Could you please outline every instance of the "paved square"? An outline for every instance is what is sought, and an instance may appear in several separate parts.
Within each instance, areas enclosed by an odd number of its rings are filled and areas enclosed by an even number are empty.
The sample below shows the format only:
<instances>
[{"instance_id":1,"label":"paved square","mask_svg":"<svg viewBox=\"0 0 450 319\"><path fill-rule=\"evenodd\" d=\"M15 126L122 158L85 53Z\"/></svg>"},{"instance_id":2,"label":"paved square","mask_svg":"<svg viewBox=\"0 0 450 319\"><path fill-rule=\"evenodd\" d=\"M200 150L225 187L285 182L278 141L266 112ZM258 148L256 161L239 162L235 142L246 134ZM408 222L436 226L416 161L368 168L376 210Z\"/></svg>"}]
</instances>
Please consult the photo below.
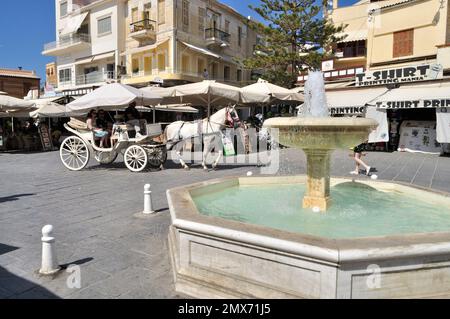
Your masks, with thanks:
<instances>
[{"instance_id":1,"label":"paved square","mask_svg":"<svg viewBox=\"0 0 450 319\"><path fill-rule=\"evenodd\" d=\"M82 172L69 172L62 166L57 152L29 154L0 154L0 298L179 298L174 289L166 241L170 220L165 192L173 187L225 176L244 176L249 171L259 175L259 169L254 166L237 166L221 167L218 171L204 172L197 164L189 173L169 163L167 170L134 174L128 171L121 161L108 167L102 167L93 162ZM375 169L379 179L398 181L432 189L450 192L450 158L431 155L403 153L370 153L363 159ZM36 273L40 266L41 252L41 227L51 223L55 228L58 263L62 265L78 264L81 268L81 289L71 289L65 284L70 274L65 270L54 278L39 277ZM305 159L302 152L290 149L281 150L281 175L305 173ZM338 151L333 155L332 172L334 176L348 176L354 165L347 151ZM143 208L143 187L147 182L152 185L154 208L159 211L155 216L143 218L139 213Z\"/></svg>"}]
</instances>

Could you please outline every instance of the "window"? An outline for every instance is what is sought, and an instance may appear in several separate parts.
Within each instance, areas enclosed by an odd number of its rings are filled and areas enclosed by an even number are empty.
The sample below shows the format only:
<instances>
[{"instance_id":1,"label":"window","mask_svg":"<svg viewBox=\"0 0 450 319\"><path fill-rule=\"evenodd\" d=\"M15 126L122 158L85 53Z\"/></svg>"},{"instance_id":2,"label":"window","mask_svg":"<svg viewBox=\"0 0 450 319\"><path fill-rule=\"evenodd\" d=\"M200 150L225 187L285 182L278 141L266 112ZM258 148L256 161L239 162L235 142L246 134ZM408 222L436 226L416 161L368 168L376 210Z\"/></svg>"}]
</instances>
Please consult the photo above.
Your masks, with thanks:
<instances>
[{"instance_id":1,"label":"window","mask_svg":"<svg viewBox=\"0 0 450 319\"><path fill-rule=\"evenodd\" d=\"M238 26L238 46L241 47L242 43L242 27L240 26Z\"/></svg>"},{"instance_id":2,"label":"window","mask_svg":"<svg viewBox=\"0 0 450 319\"><path fill-rule=\"evenodd\" d=\"M356 57L365 56L366 54L366 43L365 39L360 41L355 41L343 43L338 43L336 52L343 52L341 56L345 58L350 57Z\"/></svg>"},{"instance_id":3,"label":"window","mask_svg":"<svg viewBox=\"0 0 450 319\"><path fill-rule=\"evenodd\" d=\"M197 71L198 75L199 75L203 76L206 68L205 65L205 61L202 59L198 58L197 63Z\"/></svg>"},{"instance_id":4,"label":"window","mask_svg":"<svg viewBox=\"0 0 450 319\"><path fill-rule=\"evenodd\" d=\"M144 6L144 19L149 20L150 20L151 16L151 3L146 3Z\"/></svg>"},{"instance_id":5,"label":"window","mask_svg":"<svg viewBox=\"0 0 450 319\"><path fill-rule=\"evenodd\" d=\"M237 80L238 82L242 81L242 70L238 69L237 72Z\"/></svg>"},{"instance_id":6,"label":"window","mask_svg":"<svg viewBox=\"0 0 450 319\"><path fill-rule=\"evenodd\" d=\"M182 21L184 26L189 26L189 2L187 0L183 0L182 5Z\"/></svg>"},{"instance_id":7,"label":"window","mask_svg":"<svg viewBox=\"0 0 450 319\"><path fill-rule=\"evenodd\" d=\"M68 13L68 5L67 1L64 1L60 3L60 17L63 17L67 15Z\"/></svg>"},{"instance_id":8,"label":"window","mask_svg":"<svg viewBox=\"0 0 450 319\"><path fill-rule=\"evenodd\" d=\"M205 8L199 7L198 10L198 20L199 32L201 36L203 36L205 29L205 22L206 12Z\"/></svg>"},{"instance_id":9,"label":"window","mask_svg":"<svg viewBox=\"0 0 450 319\"><path fill-rule=\"evenodd\" d=\"M394 58L399 57L413 55L414 33L414 29L409 29L411 30L407 30L396 32L394 32L393 37L393 56Z\"/></svg>"},{"instance_id":10,"label":"window","mask_svg":"<svg viewBox=\"0 0 450 319\"><path fill-rule=\"evenodd\" d=\"M138 8L136 7L137 8L133 8L132 11L132 23L138 22L139 21L139 17Z\"/></svg>"},{"instance_id":11,"label":"window","mask_svg":"<svg viewBox=\"0 0 450 319\"><path fill-rule=\"evenodd\" d=\"M61 69L59 72L59 81L62 82L71 82L71 69L69 68L67 69Z\"/></svg>"},{"instance_id":12,"label":"window","mask_svg":"<svg viewBox=\"0 0 450 319\"><path fill-rule=\"evenodd\" d=\"M111 18L111 16L110 16L98 20L98 35L100 36L106 34L111 33L112 29Z\"/></svg>"},{"instance_id":13,"label":"window","mask_svg":"<svg viewBox=\"0 0 450 319\"><path fill-rule=\"evenodd\" d=\"M135 74L139 73L140 68L139 63L139 59L135 58L133 58L132 61L132 73Z\"/></svg>"},{"instance_id":14,"label":"window","mask_svg":"<svg viewBox=\"0 0 450 319\"><path fill-rule=\"evenodd\" d=\"M165 0L158 0L158 23L160 24L164 24L165 22Z\"/></svg>"},{"instance_id":15,"label":"window","mask_svg":"<svg viewBox=\"0 0 450 319\"><path fill-rule=\"evenodd\" d=\"M224 80L228 81L229 79L230 81L230 68L229 66L225 66L224 69Z\"/></svg>"},{"instance_id":16,"label":"window","mask_svg":"<svg viewBox=\"0 0 450 319\"><path fill-rule=\"evenodd\" d=\"M229 33L229 29L230 23L228 20L225 20L225 30L223 30L227 33Z\"/></svg>"}]
</instances>

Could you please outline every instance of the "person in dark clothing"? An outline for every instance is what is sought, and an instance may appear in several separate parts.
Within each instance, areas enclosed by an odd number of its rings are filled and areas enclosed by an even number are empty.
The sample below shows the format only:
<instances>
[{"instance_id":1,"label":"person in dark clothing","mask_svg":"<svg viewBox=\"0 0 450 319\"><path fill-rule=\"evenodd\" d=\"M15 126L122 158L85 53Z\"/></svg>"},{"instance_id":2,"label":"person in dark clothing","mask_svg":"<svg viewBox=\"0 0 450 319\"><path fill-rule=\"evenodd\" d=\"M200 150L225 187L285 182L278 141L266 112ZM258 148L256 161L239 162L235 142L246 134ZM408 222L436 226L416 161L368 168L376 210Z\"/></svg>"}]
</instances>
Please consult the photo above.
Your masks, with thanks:
<instances>
[{"instance_id":1,"label":"person in dark clothing","mask_svg":"<svg viewBox=\"0 0 450 319\"><path fill-rule=\"evenodd\" d=\"M110 136L112 135L112 131L110 123L111 122L107 120L106 116L106 112L103 110L99 110L97 114L96 123L96 127L101 129L104 131L108 132L108 136ZM108 140L105 140L105 143L107 147L110 147L110 144Z\"/></svg>"},{"instance_id":2,"label":"person in dark clothing","mask_svg":"<svg viewBox=\"0 0 450 319\"><path fill-rule=\"evenodd\" d=\"M140 114L138 110L136 108L136 103L134 102L133 101L125 111L125 120L127 124L134 127L135 133L136 131L135 135L137 138L141 137L140 130L141 132L140 121Z\"/></svg>"},{"instance_id":3,"label":"person in dark clothing","mask_svg":"<svg viewBox=\"0 0 450 319\"><path fill-rule=\"evenodd\" d=\"M353 158L356 163L356 167L354 171L350 172L350 174L354 175L358 175L359 173L359 169L361 165L366 169L366 175L369 175L370 173L371 167L366 164L361 158L363 156L362 153L364 150L364 144L366 143L363 143L353 148L353 153L354 151Z\"/></svg>"}]
</instances>

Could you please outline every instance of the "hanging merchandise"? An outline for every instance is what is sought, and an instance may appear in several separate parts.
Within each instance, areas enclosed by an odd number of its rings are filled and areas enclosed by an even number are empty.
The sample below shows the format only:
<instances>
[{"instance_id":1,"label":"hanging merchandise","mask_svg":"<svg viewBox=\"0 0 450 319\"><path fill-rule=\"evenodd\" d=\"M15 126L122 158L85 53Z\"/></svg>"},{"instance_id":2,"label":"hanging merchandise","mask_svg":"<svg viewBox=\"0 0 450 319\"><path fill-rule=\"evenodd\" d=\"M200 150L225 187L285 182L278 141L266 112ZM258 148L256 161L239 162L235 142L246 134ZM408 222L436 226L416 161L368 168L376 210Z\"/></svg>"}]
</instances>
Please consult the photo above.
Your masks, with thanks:
<instances>
[{"instance_id":1,"label":"hanging merchandise","mask_svg":"<svg viewBox=\"0 0 450 319\"><path fill-rule=\"evenodd\" d=\"M416 152L425 153L439 154L441 151L441 145L436 140L436 122L430 121L404 121L400 128L400 139L398 151Z\"/></svg>"},{"instance_id":2,"label":"hanging merchandise","mask_svg":"<svg viewBox=\"0 0 450 319\"><path fill-rule=\"evenodd\" d=\"M232 156L236 155L236 154L233 141L233 135L231 132L231 130L226 130L225 133L222 133L222 141L224 148L224 156Z\"/></svg>"}]
</instances>

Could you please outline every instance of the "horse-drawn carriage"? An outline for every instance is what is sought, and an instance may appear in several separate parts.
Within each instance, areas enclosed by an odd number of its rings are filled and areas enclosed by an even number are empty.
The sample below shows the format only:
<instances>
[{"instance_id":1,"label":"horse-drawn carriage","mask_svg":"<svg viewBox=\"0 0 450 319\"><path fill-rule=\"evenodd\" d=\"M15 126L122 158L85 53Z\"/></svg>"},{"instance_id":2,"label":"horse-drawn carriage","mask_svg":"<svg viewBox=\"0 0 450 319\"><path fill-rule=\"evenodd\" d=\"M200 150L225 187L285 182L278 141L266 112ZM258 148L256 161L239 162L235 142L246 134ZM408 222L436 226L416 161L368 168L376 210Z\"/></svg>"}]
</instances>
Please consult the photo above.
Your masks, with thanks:
<instances>
[{"instance_id":1,"label":"horse-drawn carriage","mask_svg":"<svg viewBox=\"0 0 450 319\"><path fill-rule=\"evenodd\" d=\"M62 142L60 149L60 158L65 167L73 171L78 171L84 169L88 163L92 153L96 161L104 165L113 163L120 153L123 155L125 165L132 172L142 172L146 167L157 168L161 167L167 159L167 152L166 145L157 139L162 133L161 124L152 124L144 125L145 129L145 134L135 138L131 138L127 132L131 129L126 124L122 125L114 125L112 135L116 141L111 148L101 148L97 146L95 137L93 131L89 130L84 122L72 118L71 121L64 125L67 130L73 134Z\"/></svg>"}]
</instances>

